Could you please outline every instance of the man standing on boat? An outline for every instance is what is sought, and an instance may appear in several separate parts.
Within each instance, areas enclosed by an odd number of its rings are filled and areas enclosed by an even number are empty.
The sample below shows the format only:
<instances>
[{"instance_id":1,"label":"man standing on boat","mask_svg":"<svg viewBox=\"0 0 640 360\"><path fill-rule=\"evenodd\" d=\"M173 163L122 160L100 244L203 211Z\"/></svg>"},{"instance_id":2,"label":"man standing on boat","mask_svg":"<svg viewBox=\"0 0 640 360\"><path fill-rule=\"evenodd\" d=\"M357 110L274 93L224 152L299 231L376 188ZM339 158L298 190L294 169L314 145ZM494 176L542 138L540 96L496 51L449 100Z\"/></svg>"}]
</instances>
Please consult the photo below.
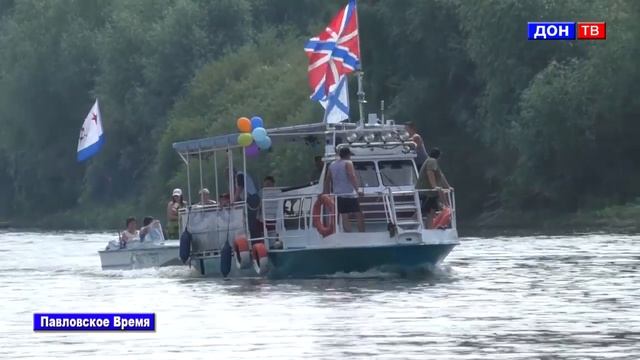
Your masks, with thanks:
<instances>
[{"instance_id":1,"label":"man standing on boat","mask_svg":"<svg viewBox=\"0 0 640 360\"><path fill-rule=\"evenodd\" d=\"M358 196L362 196L363 192L359 190L359 186L355 171L354 165L350 159L352 154L348 147L342 147L339 151L339 155L340 159L333 162L328 169L328 173L325 177L325 192L331 190L332 193L337 195L337 202L338 212L341 216L341 221L345 232L351 232L350 215L355 214L357 222L358 232L365 232L364 217L359 205Z\"/></svg>"},{"instance_id":2,"label":"man standing on boat","mask_svg":"<svg viewBox=\"0 0 640 360\"><path fill-rule=\"evenodd\" d=\"M436 147L431 150L429 157L420 168L416 189L423 191L420 193L421 203L421 209L422 213L425 218L425 227L429 229L434 215L440 208L439 199L442 195L441 188L454 190L450 186L445 176L439 167L438 160L440 156L440 150Z\"/></svg>"},{"instance_id":3,"label":"man standing on boat","mask_svg":"<svg viewBox=\"0 0 640 360\"><path fill-rule=\"evenodd\" d=\"M179 235L179 209L186 207L186 203L184 201L181 189L177 188L173 190L171 199L167 205L167 234L169 239L178 239Z\"/></svg>"}]
</instances>

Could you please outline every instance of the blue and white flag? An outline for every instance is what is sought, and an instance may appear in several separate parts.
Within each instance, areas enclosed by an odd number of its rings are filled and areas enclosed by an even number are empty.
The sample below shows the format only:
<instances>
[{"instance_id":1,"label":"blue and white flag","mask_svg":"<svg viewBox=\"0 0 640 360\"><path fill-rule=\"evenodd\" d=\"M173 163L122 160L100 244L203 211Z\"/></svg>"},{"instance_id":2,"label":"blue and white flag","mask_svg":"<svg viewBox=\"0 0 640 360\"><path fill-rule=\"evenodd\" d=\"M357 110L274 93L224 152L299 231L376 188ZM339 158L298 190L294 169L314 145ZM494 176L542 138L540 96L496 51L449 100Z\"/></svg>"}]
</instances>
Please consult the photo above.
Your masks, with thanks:
<instances>
[{"instance_id":1,"label":"blue and white flag","mask_svg":"<svg viewBox=\"0 0 640 360\"><path fill-rule=\"evenodd\" d=\"M80 132L77 150L77 158L78 162L84 161L96 154L100 149L104 141L101 115L99 109L98 101L96 98L96 101L85 119Z\"/></svg>"},{"instance_id":2,"label":"blue and white flag","mask_svg":"<svg viewBox=\"0 0 640 360\"><path fill-rule=\"evenodd\" d=\"M327 96L325 100L319 101L325 109L324 123L338 123L349 118L349 107L348 84L347 76L343 76Z\"/></svg>"}]
</instances>

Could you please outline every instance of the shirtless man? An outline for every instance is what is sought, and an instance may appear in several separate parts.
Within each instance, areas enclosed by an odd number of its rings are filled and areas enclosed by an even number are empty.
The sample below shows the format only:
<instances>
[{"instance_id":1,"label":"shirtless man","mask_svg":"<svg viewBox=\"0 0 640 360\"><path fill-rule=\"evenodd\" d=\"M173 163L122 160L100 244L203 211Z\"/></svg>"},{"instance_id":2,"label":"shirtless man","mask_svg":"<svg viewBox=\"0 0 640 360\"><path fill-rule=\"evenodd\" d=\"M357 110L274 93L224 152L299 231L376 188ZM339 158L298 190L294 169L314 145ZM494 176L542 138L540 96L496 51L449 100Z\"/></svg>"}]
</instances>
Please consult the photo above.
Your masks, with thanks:
<instances>
[{"instance_id":1,"label":"shirtless man","mask_svg":"<svg viewBox=\"0 0 640 360\"><path fill-rule=\"evenodd\" d=\"M178 210L186 206L185 202L184 202L181 189L177 188L173 190L171 199L167 205L167 231L169 239L178 239L179 234L178 215Z\"/></svg>"}]
</instances>

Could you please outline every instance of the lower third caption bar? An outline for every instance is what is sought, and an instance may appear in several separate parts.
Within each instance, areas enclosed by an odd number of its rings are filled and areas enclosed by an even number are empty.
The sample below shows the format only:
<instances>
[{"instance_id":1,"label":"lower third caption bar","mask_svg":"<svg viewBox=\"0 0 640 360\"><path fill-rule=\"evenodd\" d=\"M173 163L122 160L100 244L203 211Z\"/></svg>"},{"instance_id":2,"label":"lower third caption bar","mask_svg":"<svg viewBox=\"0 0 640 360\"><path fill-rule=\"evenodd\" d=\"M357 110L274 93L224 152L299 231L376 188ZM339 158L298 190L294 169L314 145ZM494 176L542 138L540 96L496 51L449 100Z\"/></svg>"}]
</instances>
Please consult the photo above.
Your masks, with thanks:
<instances>
[{"instance_id":1,"label":"lower third caption bar","mask_svg":"<svg viewBox=\"0 0 640 360\"><path fill-rule=\"evenodd\" d=\"M131 331L155 331L155 313L35 313L33 320L34 331L118 331L122 332Z\"/></svg>"}]
</instances>

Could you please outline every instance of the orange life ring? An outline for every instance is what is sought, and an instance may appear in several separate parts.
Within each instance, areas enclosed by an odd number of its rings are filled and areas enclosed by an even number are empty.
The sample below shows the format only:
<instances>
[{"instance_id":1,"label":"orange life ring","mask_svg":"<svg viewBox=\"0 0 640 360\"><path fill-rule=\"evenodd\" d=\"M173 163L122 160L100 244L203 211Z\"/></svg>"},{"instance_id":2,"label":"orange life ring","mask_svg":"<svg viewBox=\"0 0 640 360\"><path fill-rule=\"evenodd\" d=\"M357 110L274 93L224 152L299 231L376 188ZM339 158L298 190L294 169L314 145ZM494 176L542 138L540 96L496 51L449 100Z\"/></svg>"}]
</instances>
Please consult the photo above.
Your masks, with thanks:
<instances>
[{"instance_id":1,"label":"orange life ring","mask_svg":"<svg viewBox=\"0 0 640 360\"><path fill-rule=\"evenodd\" d=\"M451 214L451 209L448 207L444 207L437 216L433 219L432 224L432 229L444 229L449 227L451 223L452 213Z\"/></svg>"},{"instance_id":2,"label":"orange life ring","mask_svg":"<svg viewBox=\"0 0 640 360\"><path fill-rule=\"evenodd\" d=\"M249 243L246 235L242 234L238 234L235 238L233 243L233 247L236 267L239 269L245 269L251 266L251 258L249 248Z\"/></svg>"},{"instance_id":3,"label":"orange life ring","mask_svg":"<svg viewBox=\"0 0 640 360\"><path fill-rule=\"evenodd\" d=\"M264 243L254 243L252 247L252 256L253 266L255 271L258 275L262 275L266 274L269 270L268 253Z\"/></svg>"},{"instance_id":4,"label":"orange life ring","mask_svg":"<svg viewBox=\"0 0 640 360\"><path fill-rule=\"evenodd\" d=\"M327 237L335 232L335 208L334 203L331 197L326 194L321 194L318 198L314 204L312 211L313 225L317 230L323 237ZM322 209L324 208L328 215L329 220L325 223L323 220Z\"/></svg>"}]
</instances>

